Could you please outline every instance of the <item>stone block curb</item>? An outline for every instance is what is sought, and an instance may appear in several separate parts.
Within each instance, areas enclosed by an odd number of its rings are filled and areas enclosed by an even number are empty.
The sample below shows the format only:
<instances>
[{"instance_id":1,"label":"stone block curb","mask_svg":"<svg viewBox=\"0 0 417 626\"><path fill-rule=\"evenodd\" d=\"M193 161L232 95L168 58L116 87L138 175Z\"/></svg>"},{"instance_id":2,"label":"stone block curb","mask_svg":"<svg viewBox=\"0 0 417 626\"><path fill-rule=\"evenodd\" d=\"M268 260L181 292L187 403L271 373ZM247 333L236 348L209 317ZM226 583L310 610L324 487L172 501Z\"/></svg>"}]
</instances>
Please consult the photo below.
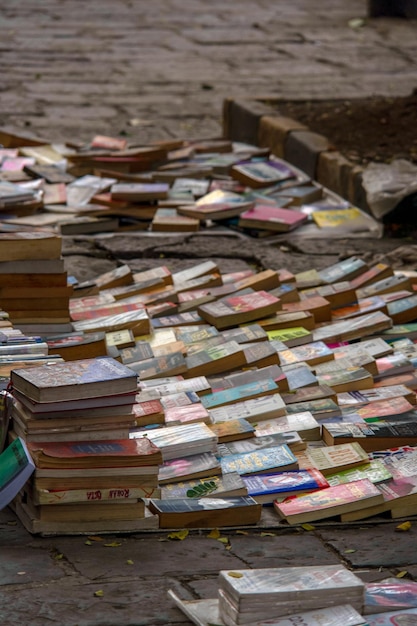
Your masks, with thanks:
<instances>
[{"instance_id":1,"label":"stone block curb","mask_svg":"<svg viewBox=\"0 0 417 626\"><path fill-rule=\"evenodd\" d=\"M363 210L370 212L366 199L366 193L362 185L362 176L363 168L352 162L338 151L329 138L311 131L298 120L275 114L271 108L256 100L240 100L226 99L223 108L223 137L236 141L243 141L269 148L274 155L287 161L306 172L311 178Z\"/></svg>"}]
</instances>

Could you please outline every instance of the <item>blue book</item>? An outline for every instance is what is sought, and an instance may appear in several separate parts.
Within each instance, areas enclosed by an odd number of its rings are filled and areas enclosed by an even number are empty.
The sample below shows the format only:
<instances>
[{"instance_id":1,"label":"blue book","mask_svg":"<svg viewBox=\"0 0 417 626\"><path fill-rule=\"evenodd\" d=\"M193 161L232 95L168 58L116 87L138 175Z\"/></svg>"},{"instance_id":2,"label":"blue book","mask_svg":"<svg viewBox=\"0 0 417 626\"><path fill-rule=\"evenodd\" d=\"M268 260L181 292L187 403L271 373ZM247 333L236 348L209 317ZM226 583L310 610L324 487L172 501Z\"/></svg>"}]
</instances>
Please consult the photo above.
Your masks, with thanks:
<instances>
[{"instance_id":1,"label":"blue book","mask_svg":"<svg viewBox=\"0 0 417 626\"><path fill-rule=\"evenodd\" d=\"M273 447L244 453L228 455L220 459L222 474L226 474L232 472L237 472L240 476L264 473L269 473L275 470L280 470L298 469L298 462L296 457L287 444L284 444Z\"/></svg>"},{"instance_id":2,"label":"blue book","mask_svg":"<svg viewBox=\"0 0 417 626\"><path fill-rule=\"evenodd\" d=\"M328 487L329 483L320 471L313 468L302 470L283 471L272 473L242 477L248 491L248 495L252 496L257 502L264 504L271 504L274 500L278 499L282 500L289 496L314 491Z\"/></svg>"},{"instance_id":3,"label":"blue book","mask_svg":"<svg viewBox=\"0 0 417 626\"><path fill-rule=\"evenodd\" d=\"M279 391L278 386L272 379L264 379L266 380L255 381L238 386L225 389L221 391L215 392L205 395L201 398L201 402L206 409L212 409L224 405L232 403L278 392Z\"/></svg>"}]
</instances>

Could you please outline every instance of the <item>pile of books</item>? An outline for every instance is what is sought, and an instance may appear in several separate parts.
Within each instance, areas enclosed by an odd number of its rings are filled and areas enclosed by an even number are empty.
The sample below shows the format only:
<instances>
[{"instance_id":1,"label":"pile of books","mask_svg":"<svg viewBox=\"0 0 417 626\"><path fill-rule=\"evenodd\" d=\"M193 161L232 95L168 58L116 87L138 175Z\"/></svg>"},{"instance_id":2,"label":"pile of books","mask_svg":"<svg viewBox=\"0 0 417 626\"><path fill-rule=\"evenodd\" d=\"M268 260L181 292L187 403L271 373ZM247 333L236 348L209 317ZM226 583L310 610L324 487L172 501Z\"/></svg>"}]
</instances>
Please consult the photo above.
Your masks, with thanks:
<instances>
[{"instance_id":1,"label":"pile of books","mask_svg":"<svg viewBox=\"0 0 417 626\"><path fill-rule=\"evenodd\" d=\"M248 237L265 237L297 230L307 236L381 236L381 225L368 214L326 189L290 163L271 154L268 149L218 138L210 140L172 140L146 145L129 144L125 139L95 135L88 143L76 146L72 140L59 146L10 134L1 129L2 142L10 152L0 157L8 168L0 167L0 226L6 230L34 228L65 235L136 230L164 232L192 232L200 230L233 229Z\"/></svg>"},{"instance_id":2,"label":"pile of books","mask_svg":"<svg viewBox=\"0 0 417 626\"><path fill-rule=\"evenodd\" d=\"M68 284L62 253L62 237L50 233L21 231L14 233L0 233L0 305L8 314L9 319L15 328L19 329L26 335L45 335L52 332L67 332L71 329L69 311L69 302L73 292L72 286Z\"/></svg>"},{"instance_id":3,"label":"pile of books","mask_svg":"<svg viewBox=\"0 0 417 626\"><path fill-rule=\"evenodd\" d=\"M109 356L68 362L50 363L33 368L12 370L11 379L15 401L12 411L11 446L20 437L25 443L35 465L35 471L14 502L17 514L31 532L84 532L137 529L155 527L157 520L145 506L144 496L151 496L158 485L158 471L163 458L160 451L149 438L129 439L129 427L134 423L132 410L137 391L137 374Z\"/></svg>"},{"instance_id":4,"label":"pile of books","mask_svg":"<svg viewBox=\"0 0 417 626\"><path fill-rule=\"evenodd\" d=\"M289 626L293 624L303 624L311 626L365 626L369 623L363 615L365 608L366 587L363 581L342 565L289 567L228 571L219 571L217 599L183 601L174 591L169 590L168 595L196 626L211 623L227 626L261 626L269 624L275 626Z\"/></svg>"},{"instance_id":5,"label":"pile of books","mask_svg":"<svg viewBox=\"0 0 417 626\"><path fill-rule=\"evenodd\" d=\"M297 524L331 519L346 522L378 515L401 516L417 514L416 330L415 280L381 263L371 267L355 256L318 271L312 270L294 275L285 269L225 273L211 260L174 273L165 265L135 275L124 265L92 282L95 293L71 298L69 306L74 325L91 311L91 320L101 320L103 330L75 330L58 338L26 338L32 348L54 349L54 354L42 354L50 363L6 363L14 387L11 437L22 437L29 446L93 444L98 441L150 442L159 452L159 460L141 492L146 510L161 528L229 527L256 524L272 515L275 524ZM99 378L103 362L109 361L128 374L129 389L106 380L100 392L87 384L70 385L74 397L64 398L54 379L70 380L73 372L82 372L87 362ZM36 500L27 488L25 506L55 505L49 491L59 490L62 503L75 496L74 487L59 479L41 487L38 467L31 482L36 486ZM146 325L114 329L108 322L126 299L146 318ZM99 344L106 354L82 359L76 354ZM85 479L77 497L86 499L93 485ZM99 484L103 487L130 488L120 474L116 485ZM5 334L15 332L5 316ZM37 384L28 385L33 376Z\"/></svg>"}]
</instances>

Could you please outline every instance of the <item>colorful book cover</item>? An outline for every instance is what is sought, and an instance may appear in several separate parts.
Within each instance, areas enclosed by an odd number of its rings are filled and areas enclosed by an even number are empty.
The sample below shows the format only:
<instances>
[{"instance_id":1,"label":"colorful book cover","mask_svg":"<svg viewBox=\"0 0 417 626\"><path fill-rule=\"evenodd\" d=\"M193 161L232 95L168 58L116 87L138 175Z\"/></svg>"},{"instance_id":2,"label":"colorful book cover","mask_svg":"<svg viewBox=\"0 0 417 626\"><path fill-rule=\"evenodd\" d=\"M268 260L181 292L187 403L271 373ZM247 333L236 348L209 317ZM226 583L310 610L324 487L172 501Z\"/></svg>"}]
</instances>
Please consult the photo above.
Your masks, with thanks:
<instances>
[{"instance_id":1,"label":"colorful book cover","mask_svg":"<svg viewBox=\"0 0 417 626\"><path fill-rule=\"evenodd\" d=\"M290 431L285 433L278 433L267 435L256 436L256 431L254 437L242 440L236 440L218 444L218 456L222 457L232 454L238 454L278 446L286 443L292 450L299 449L303 449L307 446L296 431Z\"/></svg>"},{"instance_id":2,"label":"colorful book cover","mask_svg":"<svg viewBox=\"0 0 417 626\"><path fill-rule=\"evenodd\" d=\"M246 420L242 418L221 422L209 425L210 429L216 434L220 443L223 442L238 439L254 437L255 431L255 427Z\"/></svg>"},{"instance_id":3,"label":"colorful book cover","mask_svg":"<svg viewBox=\"0 0 417 626\"><path fill-rule=\"evenodd\" d=\"M346 505L352 505L358 509L367 507L383 502L382 495L376 486L367 479L364 479L353 482L339 485L310 493L297 496L292 496L282 502L276 502L274 506L280 517L294 523L298 520L311 521L335 516L345 511Z\"/></svg>"},{"instance_id":4,"label":"colorful book cover","mask_svg":"<svg viewBox=\"0 0 417 626\"><path fill-rule=\"evenodd\" d=\"M313 467L319 470L326 476L340 470L358 466L370 461L367 453L358 442L346 443L321 447L311 447L301 452L297 452L300 469L305 469Z\"/></svg>"},{"instance_id":5,"label":"colorful book cover","mask_svg":"<svg viewBox=\"0 0 417 626\"><path fill-rule=\"evenodd\" d=\"M206 452L195 454L185 457L180 457L173 459L167 460L159 467L158 480L161 485L165 484L178 482L196 477L205 477L213 475L221 475L221 468L219 460L213 452Z\"/></svg>"},{"instance_id":6,"label":"colorful book cover","mask_svg":"<svg viewBox=\"0 0 417 626\"><path fill-rule=\"evenodd\" d=\"M162 499L175 498L189 498L214 497L223 497L227 495L247 495L247 489L241 476L236 473L230 473L223 476L215 476L182 482L167 484L162 487L161 492Z\"/></svg>"},{"instance_id":7,"label":"colorful book cover","mask_svg":"<svg viewBox=\"0 0 417 626\"><path fill-rule=\"evenodd\" d=\"M366 616L366 626L405 626L409 624L411 626L417 621L417 608L406 608L398 611L381 613Z\"/></svg>"},{"instance_id":8,"label":"colorful book cover","mask_svg":"<svg viewBox=\"0 0 417 626\"><path fill-rule=\"evenodd\" d=\"M330 474L326 476L328 483L332 486L366 478L375 484L384 481L390 480L393 476L387 467L382 461L376 459L357 467Z\"/></svg>"},{"instance_id":9,"label":"colorful book cover","mask_svg":"<svg viewBox=\"0 0 417 626\"><path fill-rule=\"evenodd\" d=\"M59 467L76 468L99 467L117 467L161 464L162 460L161 452L149 438L131 439L64 442L28 442L27 447L38 468L50 468Z\"/></svg>"},{"instance_id":10,"label":"colorful book cover","mask_svg":"<svg viewBox=\"0 0 417 626\"><path fill-rule=\"evenodd\" d=\"M265 396L257 396L252 399L217 407L209 410L210 416L213 423L225 422L232 419L243 418L250 422L259 421L283 415L285 415L286 409L284 401L279 393ZM202 399L204 405L204 397Z\"/></svg>"},{"instance_id":11,"label":"colorful book cover","mask_svg":"<svg viewBox=\"0 0 417 626\"><path fill-rule=\"evenodd\" d=\"M266 496L272 494L277 497L282 495L287 496L293 493L318 490L327 488L330 485L321 472L315 469L307 469L305 470L299 470L285 471L268 474L244 476L243 480L248 490L248 494L255 498L258 496Z\"/></svg>"},{"instance_id":12,"label":"colorful book cover","mask_svg":"<svg viewBox=\"0 0 417 626\"><path fill-rule=\"evenodd\" d=\"M240 401L245 399L254 398L263 395L272 394L278 392L278 385L271 379L267 379L262 381L256 381L242 385L225 389L221 391L205 395L201 400L203 405L208 409L213 409L220 406Z\"/></svg>"},{"instance_id":13,"label":"colorful book cover","mask_svg":"<svg viewBox=\"0 0 417 626\"><path fill-rule=\"evenodd\" d=\"M286 208L262 204L256 204L253 208L241 213L238 222L239 226L269 230L284 231L290 231L296 228L308 220L308 216L301 212L295 209Z\"/></svg>"},{"instance_id":14,"label":"colorful book cover","mask_svg":"<svg viewBox=\"0 0 417 626\"><path fill-rule=\"evenodd\" d=\"M229 455L220 459L222 473L236 472L241 475L253 474L262 472L263 473L279 468L285 468L294 469L298 468L297 458L286 444L275 447L246 453Z\"/></svg>"},{"instance_id":15,"label":"colorful book cover","mask_svg":"<svg viewBox=\"0 0 417 626\"><path fill-rule=\"evenodd\" d=\"M11 379L14 388L38 402L47 401L60 401L77 398L88 398L94 395L99 395L98 390L102 391L106 396L112 392L111 382L115 385L118 393L125 393L136 390L138 384L137 375L134 371L110 357L99 357L92 359L85 359L52 363L33 368L12 370Z\"/></svg>"},{"instance_id":16,"label":"colorful book cover","mask_svg":"<svg viewBox=\"0 0 417 626\"><path fill-rule=\"evenodd\" d=\"M35 465L29 452L26 442L22 438L18 437L0 453L0 510L6 507L19 492L35 470Z\"/></svg>"}]
</instances>

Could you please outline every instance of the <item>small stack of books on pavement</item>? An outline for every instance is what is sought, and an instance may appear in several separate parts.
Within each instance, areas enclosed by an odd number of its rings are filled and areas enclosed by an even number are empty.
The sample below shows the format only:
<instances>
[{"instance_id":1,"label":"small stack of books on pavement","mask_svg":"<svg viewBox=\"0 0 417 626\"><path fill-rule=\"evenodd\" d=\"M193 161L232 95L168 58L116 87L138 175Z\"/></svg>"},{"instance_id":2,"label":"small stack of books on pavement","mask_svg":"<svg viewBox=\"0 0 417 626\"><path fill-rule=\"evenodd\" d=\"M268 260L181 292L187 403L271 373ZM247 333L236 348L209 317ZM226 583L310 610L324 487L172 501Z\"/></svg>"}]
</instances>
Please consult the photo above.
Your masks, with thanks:
<instances>
[{"instance_id":1,"label":"small stack of books on pavement","mask_svg":"<svg viewBox=\"0 0 417 626\"><path fill-rule=\"evenodd\" d=\"M220 570L218 578L218 591L217 598L195 601L183 601L170 589L168 594L178 607L198 626L212 622L223 626L265 626L269 624L276 626L289 626L293 624L305 624L311 626L365 626L368 622L363 616L365 600L365 583L353 573L342 565L307 566L237 570L230 571Z\"/></svg>"},{"instance_id":2,"label":"small stack of books on pavement","mask_svg":"<svg viewBox=\"0 0 417 626\"><path fill-rule=\"evenodd\" d=\"M15 400L12 412L12 429L8 435L13 443L19 436L24 440L35 465L35 473L15 499L15 511L30 532L88 532L118 530L135 530L154 526L157 521L145 505L144 498L158 493L158 471L163 458L160 451L147 437L136 441L129 439L129 428L135 423L132 410L138 389L137 374L110 356L67 362L50 363L34 368L14 369L11 373L12 392Z\"/></svg>"}]
</instances>

